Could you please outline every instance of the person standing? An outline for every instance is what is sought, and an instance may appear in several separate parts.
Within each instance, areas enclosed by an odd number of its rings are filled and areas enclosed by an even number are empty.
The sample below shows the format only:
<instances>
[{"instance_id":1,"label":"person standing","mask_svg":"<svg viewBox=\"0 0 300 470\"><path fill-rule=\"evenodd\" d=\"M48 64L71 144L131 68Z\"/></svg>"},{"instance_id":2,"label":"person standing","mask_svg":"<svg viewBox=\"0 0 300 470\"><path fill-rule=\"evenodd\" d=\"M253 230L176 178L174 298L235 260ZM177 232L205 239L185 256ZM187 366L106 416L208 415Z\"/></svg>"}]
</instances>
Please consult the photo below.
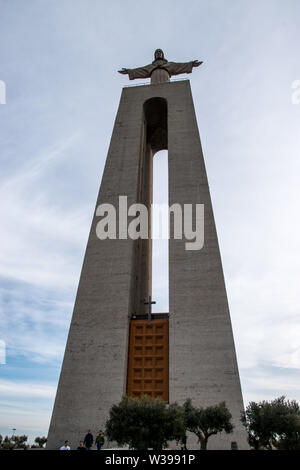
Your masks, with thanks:
<instances>
[{"instance_id":1,"label":"person standing","mask_svg":"<svg viewBox=\"0 0 300 470\"><path fill-rule=\"evenodd\" d=\"M84 440L84 444L87 450L90 450L93 444L94 440L93 436L90 429L89 431L88 429L88 432L85 437Z\"/></svg>"},{"instance_id":2,"label":"person standing","mask_svg":"<svg viewBox=\"0 0 300 470\"><path fill-rule=\"evenodd\" d=\"M104 432L101 430L100 430L96 438L95 442L97 446L97 450L101 450L102 446L103 446L105 441L104 436Z\"/></svg>"},{"instance_id":3,"label":"person standing","mask_svg":"<svg viewBox=\"0 0 300 470\"><path fill-rule=\"evenodd\" d=\"M60 450L71 450L69 445L69 441L67 440L66 440L63 446L60 447Z\"/></svg>"},{"instance_id":4,"label":"person standing","mask_svg":"<svg viewBox=\"0 0 300 470\"><path fill-rule=\"evenodd\" d=\"M80 441L79 443L79 447L78 445L77 450L83 451L87 451L86 447L84 447L84 445L83 441Z\"/></svg>"}]
</instances>

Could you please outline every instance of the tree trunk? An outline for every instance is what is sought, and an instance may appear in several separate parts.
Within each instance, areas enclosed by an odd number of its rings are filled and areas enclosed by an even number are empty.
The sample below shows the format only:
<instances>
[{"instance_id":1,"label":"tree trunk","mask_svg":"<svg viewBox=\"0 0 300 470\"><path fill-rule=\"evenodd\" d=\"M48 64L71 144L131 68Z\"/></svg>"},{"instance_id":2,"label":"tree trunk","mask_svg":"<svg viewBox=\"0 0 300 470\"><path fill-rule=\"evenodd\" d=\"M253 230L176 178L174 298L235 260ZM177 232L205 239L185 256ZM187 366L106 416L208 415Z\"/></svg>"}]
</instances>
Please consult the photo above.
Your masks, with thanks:
<instances>
[{"instance_id":1,"label":"tree trunk","mask_svg":"<svg viewBox=\"0 0 300 470\"><path fill-rule=\"evenodd\" d=\"M208 438L204 438L200 439L201 446L200 449L203 450L207 450L207 444Z\"/></svg>"}]
</instances>

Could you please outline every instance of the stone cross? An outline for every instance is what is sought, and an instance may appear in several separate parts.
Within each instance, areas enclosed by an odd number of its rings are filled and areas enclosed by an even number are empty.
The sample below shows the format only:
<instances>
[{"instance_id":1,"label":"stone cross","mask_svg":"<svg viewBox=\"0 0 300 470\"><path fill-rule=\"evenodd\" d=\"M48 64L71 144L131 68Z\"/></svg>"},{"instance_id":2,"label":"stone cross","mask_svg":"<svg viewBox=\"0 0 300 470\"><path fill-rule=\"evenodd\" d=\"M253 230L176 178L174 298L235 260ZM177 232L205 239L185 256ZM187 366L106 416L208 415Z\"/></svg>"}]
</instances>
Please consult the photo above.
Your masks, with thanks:
<instances>
[{"instance_id":1,"label":"stone cross","mask_svg":"<svg viewBox=\"0 0 300 470\"><path fill-rule=\"evenodd\" d=\"M151 296L148 297L148 302L146 302L145 300L144 305L148 305L148 326L151 322L152 310L152 304L156 304L156 302L155 301L151 301Z\"/></svg>"}]
</instances>

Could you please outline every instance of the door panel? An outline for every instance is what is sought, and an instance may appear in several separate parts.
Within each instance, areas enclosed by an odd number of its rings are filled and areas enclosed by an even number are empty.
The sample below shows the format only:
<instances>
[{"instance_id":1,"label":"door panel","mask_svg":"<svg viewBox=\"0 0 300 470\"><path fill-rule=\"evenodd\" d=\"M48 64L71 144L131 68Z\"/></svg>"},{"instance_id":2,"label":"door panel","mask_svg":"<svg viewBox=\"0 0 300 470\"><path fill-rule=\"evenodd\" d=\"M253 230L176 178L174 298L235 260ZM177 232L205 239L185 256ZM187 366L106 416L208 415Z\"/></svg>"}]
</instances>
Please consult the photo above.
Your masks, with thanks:
<instances>
[{"instance_id":1,"label":"door panel","mask_svg":"<svg viewBox=\"0 0 300 470\"><path fill-rule=\"evenodd\" d=\"M128 368L127 381L127 395L133 397L140 397L147 395L153 398L160 398L167 402L169 399L169 340L168 319L153 319L149 326L146 319L144 320L131 320L130 327Z\"/></svg>"}]
</instances>

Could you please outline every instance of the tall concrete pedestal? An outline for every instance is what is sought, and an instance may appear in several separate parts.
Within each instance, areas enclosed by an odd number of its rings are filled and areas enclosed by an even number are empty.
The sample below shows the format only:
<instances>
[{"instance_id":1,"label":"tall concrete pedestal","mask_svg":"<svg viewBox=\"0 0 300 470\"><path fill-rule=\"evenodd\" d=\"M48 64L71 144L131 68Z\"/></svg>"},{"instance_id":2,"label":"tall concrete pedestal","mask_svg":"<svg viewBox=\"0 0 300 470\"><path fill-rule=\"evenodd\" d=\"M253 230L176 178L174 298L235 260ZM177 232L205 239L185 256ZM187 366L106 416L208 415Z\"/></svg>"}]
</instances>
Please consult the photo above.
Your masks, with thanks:
<instances>
[{"instance_id":1,"label":"tall concrete pedestal","mask_svg":"<svg viewBox=\"0 0 300 470\"><path fill-rule=\"evenodd\" d=\"M169 171L169 204L204 204L204 247L199 251L185 249L186 239L169 239L169 401L181 403L189 396L196 406L206 406L225 401L233 416L234 431L231 435L221 434L209 440L209 449L230 449L231 441L236 441L239 449L248 448L245 429L240 422L240 413L244 409L227 298L217 237L205 167L189 80L123 88L96 207L102 203L111 203L118 209L118 195L128 195L128 205L139 201L149 206L152 199L152 157L157 150L168 149ZM68 439L74 449L90 428L95 433L104 426L111 406L119 401L126 392L127 380L129 326L132 315L145 314L144 300L151 294L151 241L130 239L100 240L96 234L96 226L100 219L94 214L85 255L49 432L47 449L55 449ZM196 450L200 445L191 438L187 448Z\"/></svg>"}]
</instances>

